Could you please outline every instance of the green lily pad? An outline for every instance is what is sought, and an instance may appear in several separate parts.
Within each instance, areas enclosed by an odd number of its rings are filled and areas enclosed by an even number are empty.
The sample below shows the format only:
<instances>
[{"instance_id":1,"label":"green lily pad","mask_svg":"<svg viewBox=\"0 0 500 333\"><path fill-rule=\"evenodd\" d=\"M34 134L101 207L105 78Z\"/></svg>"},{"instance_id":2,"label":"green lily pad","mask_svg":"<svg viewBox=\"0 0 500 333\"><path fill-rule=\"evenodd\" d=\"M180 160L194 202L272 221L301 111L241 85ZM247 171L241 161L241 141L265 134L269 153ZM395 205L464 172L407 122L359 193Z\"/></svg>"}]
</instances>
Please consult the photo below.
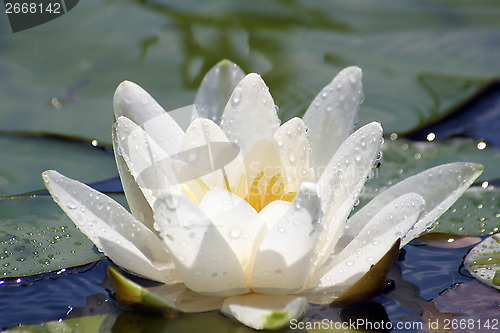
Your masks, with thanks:
<instances>
[{"instance_id":1,"label":"green lily pad","mask_svg":"<svg viewBox=\"0 0 500 333\"><path fill-rule=\"evenodd\" d=\"M473 187L466 191L460 199L446 212L439 218L431 232L436 232L452 234L475 236L491 235L500 231L500 190L494 187L485 189L481 187Z\"/></svg>"},{"instance_id":2,"label":"green lily pad","mask_svg":"<svg viewBox=\"0 0 500 333\"><path fill-rule=\"evenodd\" d=\"M0 134L0 155L2 159L0 166L0 196L14 195L45 188L40 174L47 169L55 169L67 175L78 179L83 182L92 182L117 176L116 166L113 155L93 146L90 142L85 142L56 137L39 136L33 135Z\"/></svg>"},{"instance_id":3,"label":"green lily pad","mask_svg":"<svg viewBox=\"0 0 500 333\"><path fill-rule=\"evenodd\" d=\"M103 254L95 250L92 242L76 228L74 224L54 202L50 196L39 196L37 197L26 197L4 198L0 199L0 277L15 277L38 274L68 267L83 265L103 258ZM123 195L113 196L123 203L125 201Z\"/></svg>"},{"instance_id":4,"label":"green lily pad","mask_svg":"<svg viewBox=\"0 0 500 333\"><path fill-rule=\"evenodd\" d=\"M473 248L465 258L464 263L466 268L474 277L482 282L500 290L500 233L489 237Z\"/></svg>"},{"instance_id":5,"label":"green lily pad","mask_svg":"<svg viewBox=\"0 0 500 333\"><path fill-rule=\"evenodd\" d=\"M404 139L399 138L394 140L390 139L386 139L381 149L383 154L380 167L375 170L374 176L367 184L366 190L364 195L368 197L373 197L380 192L402 180L435 166L458 161L464 161L478 163L485 166L484 170L477 180L479 182L500 178L500 170L497 165L500 165L500 151L492 147L487 147L482 149L478 149L478 145L479 141L472 139L451 139L444 142L414 142Z\"/></svg>"},{"instance_id":6,"label":"green lily pad","mask_svg":"<svg viewBox=\"0 0 500 333\"><path fill-rule=\"evenodd\" d=\"M434 166L456 161L468 161L483 164L485 168L484 172L479 176L478 180L485 188L478 186L472 188L465 192L461 198L446 212L440 217L431 232L459 235L476 236L490 235L499 231L500 223L500 191L495 187L488 185L487 180L500 178L498 166L500 162L500 151L492 147L477 149L478 141L471 139L452 139L445 142L413 142L401 138L394 140L386 139L382 149L383 155L380 166L374 170L374 177L367 182L364 192L356 209L362 206L382 191L409 177Z\"/></svg>"},{"instance_id":7,"label":"green lily pad","mask_svg":"<svg viewBox=\"0 0 500 333\"><path fill-rule=\"evenodd\" d=\"M112 95L118 83L126 79L136 82L148 90L168 110L192 103L203 75L218 61L227 58L237 63L247 72L262 73L280 109L282 121L302 114L312 99L342 67L355 64L364 69L364 86L366 98L360 114L360 123L376 120L382 122L387 132L404 132L423 125L448 113L483 89L500 75L497 64L500 51L498 40L500 5L487 0L468 2L437 1L431 6L424 6L418 2L401 4L390 0L377 1L313 2L305 0L286 2L253 1L250 7L247 2L180 0L167 3L136 1L80 2L77 8L66 15L22 34L0 33L2 82L0 86L1 113L0 122L3 128L52 131L82 136L108 142L112 115ZM25 52L27 46L33 47L33 52Z\"/></svg>"}]
</instances>

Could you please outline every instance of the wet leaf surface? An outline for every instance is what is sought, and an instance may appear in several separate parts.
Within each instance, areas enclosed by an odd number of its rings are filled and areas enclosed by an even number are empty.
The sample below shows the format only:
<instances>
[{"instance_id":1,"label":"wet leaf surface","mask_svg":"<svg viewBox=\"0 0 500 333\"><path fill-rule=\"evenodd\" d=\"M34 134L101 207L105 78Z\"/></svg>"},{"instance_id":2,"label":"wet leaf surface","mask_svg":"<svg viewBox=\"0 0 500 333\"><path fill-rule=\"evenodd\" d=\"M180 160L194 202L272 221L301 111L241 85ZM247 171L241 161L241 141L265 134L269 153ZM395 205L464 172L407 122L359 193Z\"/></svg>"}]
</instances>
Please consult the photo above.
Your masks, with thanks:
<instances>
[{"instance_id":1,"label":"wet leaf surface","mask_svg":"<svg viewBox=\"0 0 500 333\"><path fill-rule=\"evenodd\" d=\"M465 192L463 196L446 212L439 218L435 226L431 231L444 233L474 236L481 236L490 235L499 232L500 224L500 190L495 187L484 189L481 187L474 187Z\"/></svg>"},{"instance_id":2,"label":"wet leaf surface","mask_svg":"<svg viewBox=\"0 0 500 333\"><path fill-rule=\"evenodd\" d=\"M0 154L2 163L0 163L0 197L20 194L45 188L41 176L42 172L49 169L55 169L68 176L84 182L93 182L117 176L116 166L113 154L106 151L101 147L94 147L92 143L64 137L15 134L0 133Z\"/></svg>"},{"instance_id":3,"label":"wet leaf surface","mask_svg":"<svg viewBox=\"0 0 500 333\"><path fill-rule=\"evenodd\" d=\"M50 196L39 196L37 197L21 197L0 199L0 278L7 278L37 274L85 264L101 259L105 256L96 250L92 242L76 228L74 224L54 202ZM124 203L124 196L115 196L118 200Z\"/></svg>"},{"instance_id":4,"label":"wet leaf surface","mask_svg":"<svg viewBox=\"0 0 500 333\"><path fill-rule=\"evenodd\" d=\"M481 184L485 181L500 178L500 170L497 165L500 165L500 151L492 147L486 147L482 149L478 149L479 140L471 139L451 139L444 142L415 142L401 138L395 139L386 139L382 147L382 154L381 164L377 169L373 178L368 181L366 190L364 195L369 198L375 196L380 192L404 179L437 165L460 161L464 161L478 163L484 165L485 169L476 181L477 183Z\"/></svg>"},{"instance_id":5,"label":"wet leaf surface","mask_svg":"<svg viewBox=\"0 0 500 333\"><path fill-rule=\"evenodd\" d=\"M500 233L487 238L482 242L473 248L466 256L464 262L467 269L472 275L480 281L500 290Z\"/></svg>"}]
</instances>

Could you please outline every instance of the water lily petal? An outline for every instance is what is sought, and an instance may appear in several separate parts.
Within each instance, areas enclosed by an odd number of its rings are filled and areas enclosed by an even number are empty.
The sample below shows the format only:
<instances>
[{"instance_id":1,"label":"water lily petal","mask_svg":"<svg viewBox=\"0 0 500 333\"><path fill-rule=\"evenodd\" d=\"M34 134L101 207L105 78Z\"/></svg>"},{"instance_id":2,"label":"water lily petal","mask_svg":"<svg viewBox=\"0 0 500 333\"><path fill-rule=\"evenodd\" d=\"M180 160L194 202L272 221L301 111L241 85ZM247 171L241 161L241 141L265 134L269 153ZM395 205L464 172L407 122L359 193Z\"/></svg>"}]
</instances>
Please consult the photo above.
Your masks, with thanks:
<instances>
[{"instance_id":1,"label":"water lily petal","mask_svg":"<svg viewBox=\"0 0 500 333\"><path fill-rule=\"evenodd\" d=\"M425 205L423 198L419 194L410 193L397 198L384 207L370 220L364 226L353 240L346 244L342 244L329 257L325 264L317 269L308 281L309 286L316 284L313 288L315 292L327 292L333 286L337 297L340 288L346 289L353 284L384 256L397 239L404 237L417 221Z\"/></svg>"},{"instance_id":2,"label":"water lily petal","mask_svg":"<svg viewBox=\"0 0 500 333\"><path fill-rule=\"evenodd\" d=\"M124 81L117 87L114 97L114 107L115 119L125 116L144 129L156 142L159 145L168 152L177 151L179 147L184 133L175 120L143 89L138 85L129 81Z\"/></svg>"},{"instance_id":3,"label":"water lily petal","mask_svg":"<svg viewBox=\"0 0 500 333\"><path fill-rule=\"evenodd\" d=\"M172 186L177 184L177 179L172 170L171 164L172 160L168 154L140 127L126 117L121 117L117 119L115 128L117 135L116 145L118 146L118 154L122 156L127 164L129 170L145 197L152 208L156 199L164 190L172 190Z\"/></svg>"},{"instance_id":4,"label":"water lily petal","mask_svg":"<svg viewBox=\"0 0 500 333\"><path fill-rule=\"evenodd\" d=\"M196 107L192 116L192 120L193 120L199 117L209 119L219 124L222 113L236 85L245 77L245 74L239 66L228 60L222 60L213 67L209 71L204 77L196 95L195 102Z\"/></svg>"},{"instance_id":5,"label":"water lily petal","mask_svg":"<svg viewBox=\"0 0 500 333\"><path fill-rule=\"evenodd\" d=\"M297 192L301 182L313 180L313 173L309 166L309 159L310 151L305 126L303 122L300 118L292 118L281 126L276 132L273 137L273 141L279 153L286 177L287 192Z\"/></svg>"},{"instance_id":6,"label":"water lily petal","mask_svg":"<svg viewBox=\"0 0 500 333\"><path fill-rule=\"evenodd\" d=\"M245 76L235 88L223 113L220 125L230 141L239 144L244 155L246 155L255 144L261 140L271 141L274 133L279 127L279 121L276 111L274 102L267 86L259 75L253 73Z\"/></svg>"},{"instance_id":7,"label":"water lily petal","mask_svg":"<svg viewBox=\"0 0 500 333\"><path fill-rule=\"evenodd\" d=\"M311 146L311 164L315 170L322 170L328 163L330 159L346 138L352 133L358 110L363 98L362 85L361 81L362 73L360 68L353 66L343 70L333 79L331 83L324 88L313 101L302 118L308 129L310 148Z\"/></svg>"},{"instance_id":8,"label":"water lily petal","mask_svg":"<svg viewBox=\"0 0 500 333\"><path fill-rule=\"evenodd\" d=\"M43 173L43 178L48 189L56 202L79 228L84 233L93 241L96 246L113 260L117 264L138 275L159 281L166 282L179 281L179 277L173 264L160 239L150 230L140 222L135 219L126 209L107 196L75 180L70 179L54 171L50 170Z\"/></svg>"},{"instance_id":9,"label":"water lily petal","mask_svg":"<svg viewBox=\"0 0 500 333\"><path fill-rule=\"evenodd\" d=\"M368 177L372 171L374 162L380 150L382 135L382 129L379 123L374 122L364 126L351 135L341 146L334 155L320 178L318 183L321 189L322 199L322 209L324 213L322 223L325 229L320 238L319 249L316 266L321 266L335 247L345 225L346 220L359 196Z\"/></svg>"},{"instance_id":10,"label":"water lily petal","mask_svg":"<svg viewBox=\"0 0 500 333\"><path fill-rule=\"evenodd\" d=\"M269 295L253 294L231 297L225 300L222 307L221 312L226 315L234 318L245 325L258 330L266 329L275 330L289 326L292 319L298 319L303 316L307 308L307 302L306 297Z\"/></svg>"},{"instance_id":11,"label":"water lily petal","mask_svg":"<svg viewBox=\"0 0 500 333\"><path fill-rule=\"evenodd\" d=\"M157 199L154 208L154 213L156 224L165 245L172 256L175 264L187 287L195 292L207 295L220 296L236 295L248 292L247 283L239 260L217 228L206 216L198 206L186 196L166 193Z\"/></svg>"},{"instance_id":12,"label":"water lily petal","mask_svg":"<svg viewBox=\"0 0 500 333\"><path fill-rule=\"evenodd\" d=\"M285 214L273 227L265 237L260 245L255 261L252 276L252 290L261 293L284 294L294 292L302 288L309 274L312 264L312 258L315 253L318 233L320 227L317 222L320 214L320 205L319 190L316 183L302 183L296 197Z\"/></svg>"},{"instance_id":13,"label":"water lily petal","mask_svg":"<svg viewBox=\"0 0 500 333\"><path fill-rule=\"evenodd\" d=\"M200 208L213 223L239 260L240 264L244 271L248 281L251 279L251 273L258 245L265 234L267 230L263 221L253 207L241 198L223 189L213 189L207 193L200 204Z\"/></svg>"},{"instance_id":14,"label":"water lily petal","mask_svg":"<svg viewBox=\"0 0 500 333\"><path fill-rule=\"evenodd\" d=\"M223 131L211 120L202 118L198 118L193 121L187 130L181 147L181 151L178 155L183 163L177 163L174 170L179 181L185 184L194 195L199 202L208 190L214 188L222 188L236 192L242 196L246 196L245 166L238 145L230 143Z\"/></svg>"},{"instance_id":15,"label":"water lily petal","mask_svg":"<svg viewBox=\"0 0 500 333\"><path fill-rule=\"evenodd\" d=\"M267 230L271 230L274 226L284 215L290 208L291 203L287 201L277 200L272 202L262 209L259 213L259 217L263 220L267 227Z\"/></svg>"},{"instance_id":16,"label":"water lily petal","mask_svg":"<svg viewBox=\"0 0 500 333\"><path fill-rule=\"evenodd\" d=\"M367 220L373 216L383 207L396 198L407 193L413 192L422 196L425 201L425 209L417 224L402 240L402 246L403 246L433 224L437 218L443 214L465 191L482 172L483 166L478 164L462 162L457 162L434 167L402 181L381 193L350 218L349 223L349 228L344 235L354 238Z\"/></svg>"},{"instance_id":17,"label":"water lily petal","mask_svg":"<svg viewBox=\"0 0 500 333\"><path fill-rule=\"evenodd\" d=\"M123 189L131 212L133 216L147 226L150 230L154 230L153 227L154 222L152 209L131 173L123 157L118 152L119 150L116 131L114 128L112 132L113 140L113 149L116 163Z\"/></svg>"}]
</instances>

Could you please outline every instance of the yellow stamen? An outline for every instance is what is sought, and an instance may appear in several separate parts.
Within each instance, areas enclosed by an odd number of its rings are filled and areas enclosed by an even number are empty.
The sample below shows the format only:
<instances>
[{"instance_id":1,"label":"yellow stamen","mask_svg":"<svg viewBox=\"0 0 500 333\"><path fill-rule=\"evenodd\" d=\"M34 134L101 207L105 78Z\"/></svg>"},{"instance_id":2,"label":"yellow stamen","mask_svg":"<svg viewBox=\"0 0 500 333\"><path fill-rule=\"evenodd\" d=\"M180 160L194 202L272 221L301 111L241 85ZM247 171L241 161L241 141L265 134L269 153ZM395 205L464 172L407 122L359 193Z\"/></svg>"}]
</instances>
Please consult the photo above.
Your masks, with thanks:
<instances>
[{"instance_id":1,"label":"yellow stamen","mask_svg":"<svg viewBox=\"0 0 500 333\"><path fill-rule=\"evenodd\" d=\"M202 180L199 178L195 178L194 180L200 185L201 189L204 193L207 193L210 189L208 185Z\"/></svg>"},{"instance_id":2,"label":"yellow stamen","mask_svg":"<svg viewBox=\"0 0 500 333\"><path fill-rule=\"evenodd\" d=\"M258 187L258 184L264 173L262 170L254 179L251 185L248 201L251 204L258 213L262 208L262 203L260 195L260 191Z\"/></svg>"},{"instance_id":3,"label":"yellow stamen","mask_svg":"<svg viewBox=\"0 0 500 333\"><path fill-rule=\"evenodd\" d=\"M281 198L281 197L283 193L284 184L280 183L278 186L278 192L274 194L273 188L276 183L281 176L281 174L277 173L270 180L266 189L266 194L263 205L265 207L268 203L277 199Z\"/></svg>"},{"instance_id":4,"label":"yellow stamen","mask_svg":"<svg viewBox=\"0 0 500 333\"><path fill-rule=\"evenodd\" d=\"M189 199L190 199L195 203L198 205L199 205L199 202L197 198L190 188L185 184L180 184L182 188L185 192Z\"/></svg>"},{"instance_id":5,"label":"yellow stamen","mask_svg":"<svg viewBox=\"0 0 500 333\"><path fill-rule=\"evenodd\" d=\"M296 192L289 192L284 195L283 196L281 200L285 201L292 202L296 195Z\"/></svg>"},{"instance_id":6,"label":"yellow stamen","mask_svg":"<svg viewBox=\"0 0 500 333\"><path fill-rule=\"evenodd\" d=\"M230 187L228 178L226 173L224 169L225 168L220 169L222 170L223 178L225 187L227 191L231 192L231 188Z\"/></svg>"}]
</instances>

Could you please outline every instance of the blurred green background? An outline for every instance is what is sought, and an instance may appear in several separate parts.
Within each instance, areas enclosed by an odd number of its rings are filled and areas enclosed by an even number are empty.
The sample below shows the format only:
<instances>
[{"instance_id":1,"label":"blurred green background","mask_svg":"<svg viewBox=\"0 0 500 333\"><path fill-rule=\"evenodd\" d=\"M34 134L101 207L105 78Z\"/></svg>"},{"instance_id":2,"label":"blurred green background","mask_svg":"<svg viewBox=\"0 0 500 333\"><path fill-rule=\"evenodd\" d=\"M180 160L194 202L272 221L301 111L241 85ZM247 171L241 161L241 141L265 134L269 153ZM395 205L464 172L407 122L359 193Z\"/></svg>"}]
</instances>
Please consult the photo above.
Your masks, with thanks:
<instances>
[{"instance_id":1,"label":"blurred green background","mask_svg":"<svg viewBox=\"0 0 500 333\"><path fill-rule=\"evenodd\" d=\"M455 1L435 0L431 1L353 0L344 1L278 0L235 1L231 0L203 1L199 0L153 1L94 0L80 2L73 10L53 21L32 29L12 34L4 13L0 33L0 129L46 131L80 136L109 143L112 117L112 97L117 84L126 79L138 83L148 91L168 110L191 104L202 77L215 63L225 58L237 63L247 72L256 72L262 75L271 90L283 120L302 114L316 93L331 80L340 69L350 65L357 65L363 68L365 99L359 118L360 123L376 120L382 123L386 133L407 131L426 124L450 112L476 94L500 75L500 4L493 0Z\"/></svg>"},{"instance_id":2,"label":"blurred green background","mask_svg":"<svg viewBox=\"0 0 500 333\"><path fill-rule=\"evenodd\" d=\"M71 11L52 21L29 30L12 34L5 12L0 13L0 207L0 249L11 256L0 255L0 273L11 276L31 274L96 260L101 257L50 199L41 197L14 199L10 196L43 189L40 172L54 168L68 176L90 184L117 176L113 156L107 148L111 141L113 92L122 80L131 80L142 86L168 111L193 103L197 89L205 73L220 60L228 59L238 64L245 72L256 72L262 75L278 105L281 121L302 115L316 94L344 67L356 65L362 68L365 99L359 114L359 125L375 120L381 122L386 135L382 168L368 186L367 197L410 175L441 163L462 160L483 163L486 169L479 183L488 187L500 178L500 152L491 141L485 149L477 149L477 144L487 137L500 137L500 114L498 81L500 77L500 2L496 0L434 0L392 1L348 0L336 1L314 0L174 0L82 0ZM497 232L500 224L498 190L490 187L487 192L471 192L457 204L458 209L443 216L440 231L484 235ZM425 131L435 125L452 120L459 121L457 134L468 134L472 123L482 122L473 129L473 138L423 144L389 139L391 133L401 135ZM497 93L497 97L485 107L469 108L471 101L485 101L485 96ZM186 128L190 115L180 115L180 123ZM38 241L40 254L33 257L31 251ZM469 110L465 119L458 115L465 109ZM124 204L123 194L115 197ZM73 247L76 256L67 255ZM455 282L443 279L445 285Z\"/></svg>"}]
</instances>

